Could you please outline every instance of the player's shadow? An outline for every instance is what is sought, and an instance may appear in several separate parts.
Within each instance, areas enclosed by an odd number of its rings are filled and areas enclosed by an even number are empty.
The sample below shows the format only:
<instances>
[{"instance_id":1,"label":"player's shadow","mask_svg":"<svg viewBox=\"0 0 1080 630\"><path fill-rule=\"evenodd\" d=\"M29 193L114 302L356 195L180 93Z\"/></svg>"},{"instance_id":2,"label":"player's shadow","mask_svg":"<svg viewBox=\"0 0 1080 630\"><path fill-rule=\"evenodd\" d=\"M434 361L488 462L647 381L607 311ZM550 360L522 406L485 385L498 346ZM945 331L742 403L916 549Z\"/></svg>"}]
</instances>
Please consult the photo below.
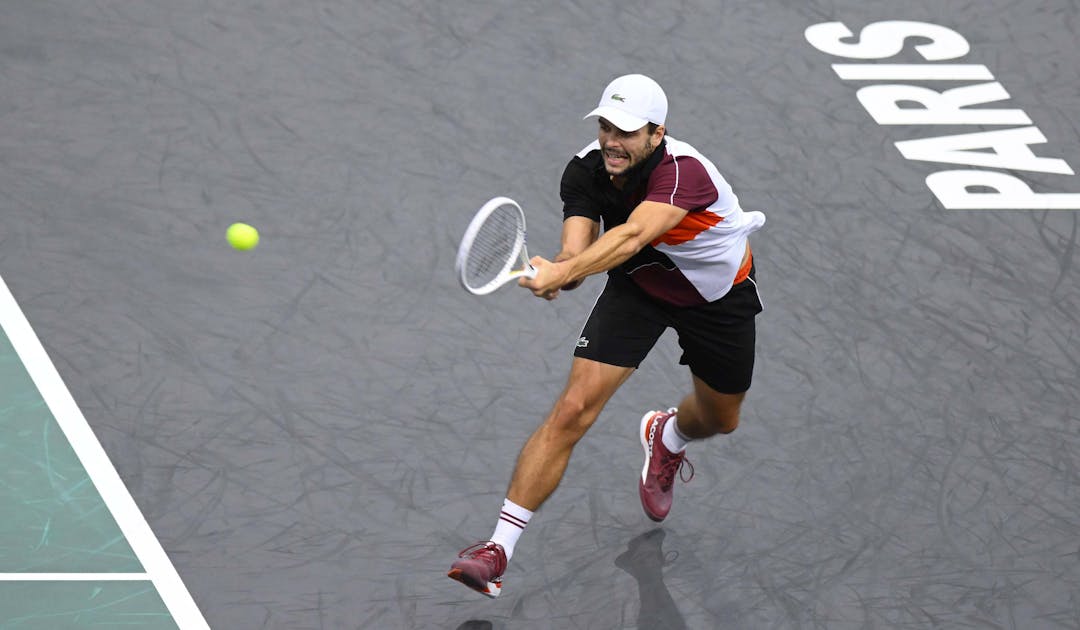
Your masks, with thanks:
<instances>
[{"instance_id":1,"label":"player's shadow","mask_svg":"<svg viewBox=\"0 0 1080 630\"><path fill-rule=\"evenodd\" d=\"M662 544L666 533L662 528L656 528L636 537L629 542L627 550L615 559L615 564L633 577L638 582L640 607L637 628L644 630L685 630L687 626L663 580L662 570L665 560Z\"/></svg>"},{"instance_id":2,"label":"player's shadow","mask_svg":"<svg viewBox=\"0 0 1080 630\"><path fill-rule=\"evenodd\" d=\"M469 620L461 624L456 630L493 630L493 625L490 621L484 620Z\"/></svg>"}]
</instances>

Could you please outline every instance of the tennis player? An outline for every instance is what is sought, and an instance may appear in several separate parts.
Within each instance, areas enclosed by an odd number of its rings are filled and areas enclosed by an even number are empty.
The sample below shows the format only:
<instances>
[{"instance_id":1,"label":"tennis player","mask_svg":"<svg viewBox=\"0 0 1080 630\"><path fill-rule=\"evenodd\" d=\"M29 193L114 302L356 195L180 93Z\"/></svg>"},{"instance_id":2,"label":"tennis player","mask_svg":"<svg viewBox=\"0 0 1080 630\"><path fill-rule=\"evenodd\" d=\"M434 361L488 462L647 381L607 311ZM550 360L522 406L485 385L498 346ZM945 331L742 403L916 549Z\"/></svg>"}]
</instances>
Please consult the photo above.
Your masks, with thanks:
<instances>
[{"instance_id":1,"label":"tennis player","mask_svg":"<svg viewBox=\"0 0 1080 630\"><path fill-rule=\"evenodd\" d=\"M755 317L762 309L748 237L766 222L763 213L742 211L736 195L712 162L687 143L666 135L668 102L663 89L648 76L633 74L616 78L604 90L598 106L586 116L598 119L598 138L570 160L560 181L564 216L561 249L553 261L532 257L538 275L518 283L548 301L591 275L607 272L607 282L578 338L567 384L547 417L526 442L520 454L492 537L462 551L447 575L492 598L501 592L503 575L518 540L533 515L560 483L574 447L596 420L605 404L631 375L667 328L675 329L683 353L679 363L689 367L692 387L675 408L645 412L638 429L646 459L638 482L641 505L649 519L663 521L671 508L675 475L680 474L688 482L694 472L684 453L687 443L736 430L740 408L751 383L755 352Z\"/></svg>"}]
</instances>

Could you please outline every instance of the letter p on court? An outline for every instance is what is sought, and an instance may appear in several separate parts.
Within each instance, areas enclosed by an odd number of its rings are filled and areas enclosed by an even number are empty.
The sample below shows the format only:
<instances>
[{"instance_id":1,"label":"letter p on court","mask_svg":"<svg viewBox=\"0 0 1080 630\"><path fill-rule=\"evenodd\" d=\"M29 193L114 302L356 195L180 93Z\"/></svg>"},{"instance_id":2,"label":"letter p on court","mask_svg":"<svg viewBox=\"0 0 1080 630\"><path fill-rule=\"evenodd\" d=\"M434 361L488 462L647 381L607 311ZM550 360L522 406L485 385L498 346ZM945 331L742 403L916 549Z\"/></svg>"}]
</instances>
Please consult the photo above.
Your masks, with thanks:
<instances>
[{"instance_id":1,"label":"letter p on court","mask_svg":"<svg viewBox=\"0 0 1080 630\"><path fill-rule=\"evenodd\" d=\"M1035 193L1028 184L1016 177L998 172L975 170L952 170L933 173L926 178L926 184L943 206L948 210L983 209L1080 210L1080 194L1058 193ZM974 187L990 188L993 192L977 192L968 190Z\"/></svg>"}]
</instances>

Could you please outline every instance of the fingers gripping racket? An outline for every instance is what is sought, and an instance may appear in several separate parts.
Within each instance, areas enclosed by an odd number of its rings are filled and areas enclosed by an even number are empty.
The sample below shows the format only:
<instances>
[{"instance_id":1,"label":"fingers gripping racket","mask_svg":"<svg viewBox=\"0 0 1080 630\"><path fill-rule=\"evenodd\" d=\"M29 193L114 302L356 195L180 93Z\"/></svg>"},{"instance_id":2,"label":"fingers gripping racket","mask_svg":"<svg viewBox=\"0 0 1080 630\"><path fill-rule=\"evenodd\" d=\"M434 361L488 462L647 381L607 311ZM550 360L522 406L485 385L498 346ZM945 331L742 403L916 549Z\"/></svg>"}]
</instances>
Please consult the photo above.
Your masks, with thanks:
<instances>
[{"instance_id":1,"label":"fingers gripping racket","mask_svg":"<svg viewBox=\"0 0 1080 630\"><path fill-rule=\"evenodd\" d=\"M526 244L526 228L524 212L518 203L506 197L495 197L483 205L472 219L460 243L455 266L461 283L466 290L477 295L489 294L504 284L520 277L535 277L536 269L530 265Z\"/></svg>"}]
</instances>

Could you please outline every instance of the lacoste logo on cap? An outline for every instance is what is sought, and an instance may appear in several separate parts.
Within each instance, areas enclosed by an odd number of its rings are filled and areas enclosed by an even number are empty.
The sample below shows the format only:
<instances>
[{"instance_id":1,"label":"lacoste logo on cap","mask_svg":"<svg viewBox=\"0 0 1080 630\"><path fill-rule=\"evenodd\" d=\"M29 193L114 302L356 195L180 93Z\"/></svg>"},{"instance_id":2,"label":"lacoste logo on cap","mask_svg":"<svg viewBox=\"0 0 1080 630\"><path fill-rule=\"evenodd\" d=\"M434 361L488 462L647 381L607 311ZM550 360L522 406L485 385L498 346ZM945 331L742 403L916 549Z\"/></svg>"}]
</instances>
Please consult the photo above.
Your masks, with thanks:
<instances>
[{"instance_id":1,"label":"lacoste logo on cap","mask_svg":"<svg viewBox=\"0 0 1080 630\"><path fill-rule=\"evenodd\" d=\"M610 98L612 99L610 100L615 100L620 102L624 102L626 101L625 97L624 97L619 94L612 94Z\"/></svg>"}]
</instances>

